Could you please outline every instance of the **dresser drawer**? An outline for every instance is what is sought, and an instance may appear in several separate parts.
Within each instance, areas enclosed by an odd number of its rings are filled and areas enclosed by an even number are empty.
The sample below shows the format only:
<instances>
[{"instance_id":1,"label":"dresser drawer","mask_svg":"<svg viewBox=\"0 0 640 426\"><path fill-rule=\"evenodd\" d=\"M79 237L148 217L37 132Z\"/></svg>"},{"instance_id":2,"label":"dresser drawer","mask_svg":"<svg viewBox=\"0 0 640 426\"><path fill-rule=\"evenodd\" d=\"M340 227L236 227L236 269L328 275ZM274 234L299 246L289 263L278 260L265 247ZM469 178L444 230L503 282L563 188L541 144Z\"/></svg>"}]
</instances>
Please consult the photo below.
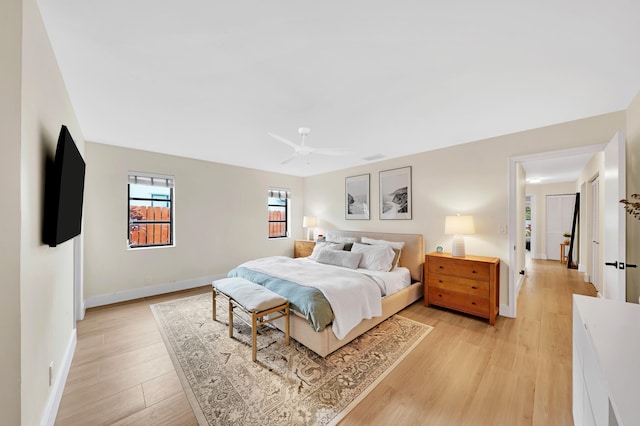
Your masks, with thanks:
<instances>
[{"instance_id":1,"label":"dresser drawer","mask_svg":"<svg viewBox=\"0 0 640 426\"><path fill-rule=\"evenodd\" d=\"M482 281L488 281L490 277L490 266L488 263L476 262L446 258L429 257L428 264L429 273L449 275L464 278Z\"/></svg>"},{"instance_id":2,"label":"dresser drawer","mask_svg":"<svg viewBox=\"0 0 640 426\"><path fill-rule=\"evenodd\" d=\"M434 274L429 274L428 281L429 287L435 287L483 297L489 297L489 281L480 281L448 275Z\"/></svg>"},{"instance_id":3,"label":"dresser drawer","mask_svg":"<svg viewBox=\"0 0 640 426\"><path fill-rule=\"evenodd\" d=\"M487 298L453 291L436 287L429 287L429 303L445 307L449 307L457 310L485 317L488 315L489 303L489 299Z\"/></svg>"}]
</instances>

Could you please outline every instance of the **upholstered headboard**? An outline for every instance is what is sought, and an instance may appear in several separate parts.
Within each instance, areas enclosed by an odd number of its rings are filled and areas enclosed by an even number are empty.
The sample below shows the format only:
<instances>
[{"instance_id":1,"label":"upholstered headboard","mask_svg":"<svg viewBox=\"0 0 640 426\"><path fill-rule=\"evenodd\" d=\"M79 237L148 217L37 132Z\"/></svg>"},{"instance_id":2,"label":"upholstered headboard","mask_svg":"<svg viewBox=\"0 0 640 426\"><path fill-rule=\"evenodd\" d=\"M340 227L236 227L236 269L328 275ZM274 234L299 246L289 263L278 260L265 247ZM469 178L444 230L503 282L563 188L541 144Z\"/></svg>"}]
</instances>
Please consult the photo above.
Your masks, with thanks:
<instances>
[{"instance_id":1,"label":"upholstered headboard","mask_svg":"<svg viewBox=\"0 0 640 426\"><path fill-rule=\"evenodd\" d=\"M365 237L390 241L396 241L405 243L399 262L400 265L409 269L413 280L422 282L423 276L423 266L425 258L424 249L424 239L422 234L405 234L359 231L330 230L325 233L329 237L333 236L352 237Z\"/></svg>"}]
</instances>

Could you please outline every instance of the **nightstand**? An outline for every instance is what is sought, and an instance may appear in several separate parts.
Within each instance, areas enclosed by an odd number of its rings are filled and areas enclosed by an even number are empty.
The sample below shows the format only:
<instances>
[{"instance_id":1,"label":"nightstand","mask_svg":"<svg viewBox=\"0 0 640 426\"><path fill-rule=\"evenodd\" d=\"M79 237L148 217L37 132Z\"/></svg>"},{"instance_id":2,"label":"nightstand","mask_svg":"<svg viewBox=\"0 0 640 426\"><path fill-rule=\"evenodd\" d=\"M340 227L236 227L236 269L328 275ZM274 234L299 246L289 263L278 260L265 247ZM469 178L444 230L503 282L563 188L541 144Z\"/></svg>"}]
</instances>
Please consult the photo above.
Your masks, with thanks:
<instances>
[{"instance_id":1,"label":"nightstand","mask_svg":"<svg viewBox=\"0 0 640 426\"><path fill-rule=\"evenodd\" d=\"M432 304L486 318L491 325L495 325L495 318L499 311L499 258L476 256L454 257L449 253L440 253L434 252L425 256L424 271L424 303L426 307Z\"/></svg>"},{"instance_id":2,"label":"nightstand","mask_svg":"<svg viewBox=\"0 0 640 426\"><path fill-rule=\"evenodd\" d=\"M311 240L294 240L294 258L303 257L308 257L312 252L315 246L315 241Z\"/></svg>"}]
</instances>

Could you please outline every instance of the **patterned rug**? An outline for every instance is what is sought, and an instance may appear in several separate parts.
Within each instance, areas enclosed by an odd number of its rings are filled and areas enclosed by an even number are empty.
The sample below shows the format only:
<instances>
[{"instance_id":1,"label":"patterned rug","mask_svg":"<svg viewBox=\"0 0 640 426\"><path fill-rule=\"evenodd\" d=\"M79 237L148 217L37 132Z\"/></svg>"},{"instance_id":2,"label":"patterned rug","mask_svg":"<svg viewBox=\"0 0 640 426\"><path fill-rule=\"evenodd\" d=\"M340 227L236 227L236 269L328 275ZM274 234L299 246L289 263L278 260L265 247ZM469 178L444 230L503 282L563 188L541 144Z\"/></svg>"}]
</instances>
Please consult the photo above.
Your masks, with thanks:
<instances>
[{"instance_id":1,"label":"patterned rug","mask_svg":"<svg viewBox=\"0 0 640 426\"><path fill-rule=\"evenodd\" d=\"M292 339L290 346L284 345L284 333L267 325L260 327L258 337L258 363L251 362L251 328L239 320L234 320L234 339L228 338L228 313L226 301L218 300L217 309L218 322L211 319L211 293L156 304L151 306L164 341L194 412L201 425L325 425L336 424L364 397L431 331L432 327L395 315L324 359Z\"/></svg>"}]
</instances>

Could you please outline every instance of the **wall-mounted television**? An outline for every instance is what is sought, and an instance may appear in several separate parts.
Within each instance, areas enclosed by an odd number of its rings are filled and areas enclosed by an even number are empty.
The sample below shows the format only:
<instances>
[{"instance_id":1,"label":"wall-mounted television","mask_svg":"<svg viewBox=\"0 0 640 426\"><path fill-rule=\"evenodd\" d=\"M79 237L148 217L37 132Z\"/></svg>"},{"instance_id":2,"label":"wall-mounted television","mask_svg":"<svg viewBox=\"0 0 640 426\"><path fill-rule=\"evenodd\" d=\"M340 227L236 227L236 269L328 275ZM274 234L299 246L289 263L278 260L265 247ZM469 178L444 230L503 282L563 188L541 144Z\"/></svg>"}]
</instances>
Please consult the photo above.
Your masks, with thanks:
<instances>
[{"instance_id":1,"label":"wall-mounted television","mask_svg":"<svg viewBox=\"0 0 640 426\"><path fill-rule=\"evenodd\" d=\"M85 171L86 165L67 127L62 125L58 139L54 162L46 173L45 202L43 230L44 242L50 246L54 247L80 234L81 232Z\"/></svg>"}]
</instances>

